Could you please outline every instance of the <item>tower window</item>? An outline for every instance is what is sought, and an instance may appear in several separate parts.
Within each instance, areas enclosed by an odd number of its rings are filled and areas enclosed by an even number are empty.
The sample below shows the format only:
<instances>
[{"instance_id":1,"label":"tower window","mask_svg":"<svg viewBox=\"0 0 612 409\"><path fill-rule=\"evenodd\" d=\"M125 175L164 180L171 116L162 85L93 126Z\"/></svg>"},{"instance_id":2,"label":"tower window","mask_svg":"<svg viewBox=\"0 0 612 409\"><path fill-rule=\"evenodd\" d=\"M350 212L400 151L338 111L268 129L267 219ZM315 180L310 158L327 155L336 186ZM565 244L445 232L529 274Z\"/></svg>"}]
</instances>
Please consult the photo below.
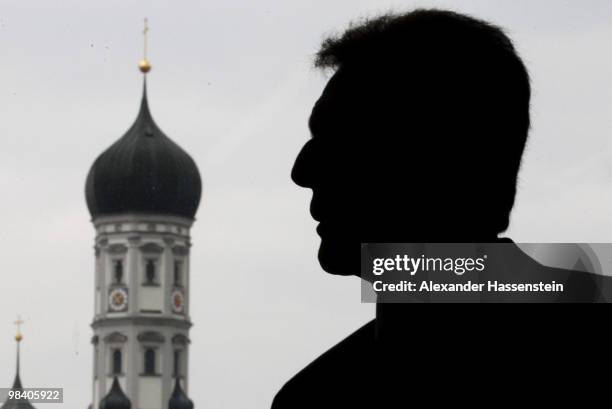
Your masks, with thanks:
<instances>
[{"instance_id":1,"label":"tower window","mask_svg":"<svg viewBox=\"0 0 612 409\"><path fill-rule=\"evenodd\" d=\"M99 350L97 346L94 349L94 360L93 367L94 375L94 379L97 379L98 377L98 356Z\"/></svg>"},{"instance_id":2,"label":"tower window","mask_svg":"<svg viewBox=\"0 0 612 409\"><path fill-rule=\"evenodd\" d=\"M114 283L119 284L123 282L124 270L123 264L123 260L115 260L114 263L114 268L113 270L114 276L113 275Z\"/></svg>"},{"instance_id":3,"label":"tower window","mask_svg":"<svg viewBox=\"0 0 612 409\"><path fill-rule=\"evenodd\" d=\"M156 373L156 356L155 349L151 348L146 348L144 354L144 374L147 375L155 375Z\"/></svg>"},{"instance_id":4,"label":"tower window","mask_svg":"<svg viewBox=\"0 0 612 409\"><path fill-rule=\"evenodd\" d=\"M147 259L149 260L146 260L145 275L145 283L148 284L155 284L156 282L156 265L155 260L151 259Z\"/></svg>"},{"instance_id":5,"label":"tower window","mask_svg":"<svg viewBox=\"0 0 612 409\"><path fill-rule=\"evenodd\" d=\"M182 368L181 367L182 351L178 349L174 351L174 376L176 377L180 377Z\"/></svg>"},{"instance_id":6,"label":"tower window","mask_svg":"<svg viewBox=\"0 0 612 409\"><path fill-rule=\"evenodd\" d=\"M176 260L174 264L174 285L177 286L182 286L182 277L183 267L183 263L184 262Z\"/></svg>"},{"instance_id":7,"label":"tower window","mask_svg":"<svg viewBox=\"0 0 612 409\"><path fill-rule=\"evenodd\" d=\"M122 354L120 349L114 349L112 355L112 374L115 375L120 375L122 372Z\"/></svg>"}]
</instances>

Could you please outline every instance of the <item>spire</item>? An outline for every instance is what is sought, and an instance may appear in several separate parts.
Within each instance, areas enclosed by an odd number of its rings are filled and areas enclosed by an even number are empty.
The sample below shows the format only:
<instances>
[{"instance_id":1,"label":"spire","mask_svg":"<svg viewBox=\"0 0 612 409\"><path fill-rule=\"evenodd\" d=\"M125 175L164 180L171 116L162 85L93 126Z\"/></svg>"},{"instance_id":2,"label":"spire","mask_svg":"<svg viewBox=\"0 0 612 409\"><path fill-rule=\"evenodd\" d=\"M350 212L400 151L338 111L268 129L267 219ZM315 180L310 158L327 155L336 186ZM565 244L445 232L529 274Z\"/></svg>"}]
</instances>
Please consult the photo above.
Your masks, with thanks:
<instances>
[{"instance_id":1,"label":"spire","mask_svg":"<svg viewBox=\"0 0 612 409\"><path fill-rule=\"evenodd\" d=\"M21 390L22 388L22 384L20 378L20 343L18 340L17 344L16 363L16 373L12 388L14 390Z\"/></svg>"},{"instance_id":2,"label":"spire","mask_svg":"<svg viewBox=\"0 0 612 409\"><path fill-rule=\"evenodd\" d=\"M99 407L101 409L131 409L131 403L129 399L122 390L118 380L117 376L115 376L110 390L106 396L101 400Z\"/></svg>"},{"instance_id":3,"label":"spire","mask_svg":"<svg viewBox=\"0 0 612 409\"><path fill-rule=\"evenodd\" d=\"M168 409L194 409L194 405L192 401L188 397L183 390L180 384L180 378L178 375L175 379L175 387L173 392L169 401Z\"/></svg>"},{"instance_id":4,"label":"spire","mask_svg":"<svg viewBox=\"0 0 612 409\"><path fill-rule=\"evenodd\" d=\"M148 59L148 33L149 29L148 24L148 20L146 17L144 20L143 38L144 42L143 47L143 58L139 62L139 68L143 74L143 95L142 95L140 111L138 117L146 116L148 119L152 120L148 105L147 90L147 86L146 75L151 69L151 65Z\"/></svg>"},{"instance_id":5,"label":"spire","mask_svg":"<svg viewBox=\"0 0 612 409\"><path fill-rule=\"evenodd\" d=\"M16 372L15 379L13 385L13 390L18 390L22 389L22 386L20 378L20 344L23 339L23 336L21 332L21 326L24 322L19 315L17 319L14 323L17 327L17 331L15 336L16 344Z\"/></svg>"},{"instance_id":6,"label":"spire","mask_svg":"<svg viewBox=\"0 0 612 409\"><path fill-rule=\"evenodd\" d=\"M135 130L137 135L141 137L154 137L157 135L159 136L160 132L153 118L149 108L147 93L147 83L146 76L143 80L143 87L141 103L139 112L135 121L133 125L132 124L132 129Z\"/></svg>"},{"instance_id":7,"label":"spire","mask_svg":"<svg viewBox=\"0 0 612 409\"><path fill-rule=\"evenodd\" d=\"M141 101L140 111L138 115L138 119L146 119L150 121L152 121L152 116L149 109L147 91L147 86L146 75L143 79L143 89Z\"/></svg>"},{"instance_id":8,"label":"spire","mask_svg":"<svg viewBox=\"0 0 612 409\"><path fill-rule=\"evenodd\" d=\"M144 20L143 39L144 43L143 44L143 57L139 63L139 68L142 73L146 75L151 69L151 65L148 59L148 33L149 29L148 24L148 20L146 17Z\"/></svg>"},{"instance_id":9,"label":"spire","mask_svg":"<svg viewBox=\"0 0 612 409\"><path fill-rule=\"evenodd\" d=\"M22 391L23 387L20 378L20 344L23 339L23 335L21 333L21 325L25 322L19 317L14 323L17 327L17 332L15 336L16 346L16 373L12 388L10 389L13 391ZM18 399L8 399L0 408L1 409L34 409L34 408L27 399L23 398Z\"/></svg>"}]
</instances>

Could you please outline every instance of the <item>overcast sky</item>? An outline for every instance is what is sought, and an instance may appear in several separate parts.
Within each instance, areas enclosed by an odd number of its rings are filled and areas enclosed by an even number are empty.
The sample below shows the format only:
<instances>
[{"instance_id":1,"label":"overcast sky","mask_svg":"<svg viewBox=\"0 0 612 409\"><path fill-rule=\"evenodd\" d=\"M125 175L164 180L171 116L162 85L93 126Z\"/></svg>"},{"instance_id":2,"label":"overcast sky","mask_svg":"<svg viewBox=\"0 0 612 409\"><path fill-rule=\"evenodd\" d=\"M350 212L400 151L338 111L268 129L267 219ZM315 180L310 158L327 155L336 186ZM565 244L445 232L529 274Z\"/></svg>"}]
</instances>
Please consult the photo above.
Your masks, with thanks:
<instances>
[{"instance_id":1,"label":"overcast sky","mask_svg":"<svg viewBox=\"0 0 612 409\"><path fill-rule=\"evenodd\" d=\"M24 328L22 378L27 387L65 387L65 408L86 408L91 400L92 349L90 343L93 308L93 232L83 194L86 174L95 157L122 135L136 117L141 91L141 75L135 66L141 55L142 18L150 18L150 58L154 68L149 77L149 102L159 126L194 157L204 177L204 197L193 232L191 312L195 325L191 333L190 394L198 408L266 408L283 382L307 363L374 316L373 305L361 305L357 279L331 277L322 272L316 261L318 238L308 212L310 193L293 185L288 177L295 155L309 136L306 123L310 108L326 83L326 76L311 68L311 59L324 35L342 29L351 20L391 9L408 10L416 6L450 7L489 20L507 29L533 76L533 127L520 180L519 193L509 235L519 242L609 242L612 229L612 43L612 4L609 0L419 1L353 0L316 0L102 1L0 1L0 249L0 304L0 387L9 387L14 375L14 319L20 312L28 321Z\"/></svg>"}]
</instances>

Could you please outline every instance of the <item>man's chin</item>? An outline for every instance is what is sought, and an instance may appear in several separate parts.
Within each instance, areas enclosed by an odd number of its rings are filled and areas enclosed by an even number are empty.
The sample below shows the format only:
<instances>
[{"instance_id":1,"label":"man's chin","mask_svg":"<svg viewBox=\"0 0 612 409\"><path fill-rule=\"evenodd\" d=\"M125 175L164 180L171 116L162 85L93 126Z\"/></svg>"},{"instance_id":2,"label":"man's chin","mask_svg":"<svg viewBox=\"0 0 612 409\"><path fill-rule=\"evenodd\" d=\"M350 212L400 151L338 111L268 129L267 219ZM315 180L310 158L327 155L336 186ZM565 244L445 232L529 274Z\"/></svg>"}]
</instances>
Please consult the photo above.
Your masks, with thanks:
<instances>
[{"instance_id":1,"label":"man's chin","mask_svg":"<svg viewBox=\"0 0 612 409\"><path fill-rule=\"evenodd\" d=\"M357 244L354 249L347 245L347 241L339 241L323 239L320 246L318 256L321 267L330 274L346 276L355 275L360 275L359 256L359 247Z\"/></svg>"}]
</instances>

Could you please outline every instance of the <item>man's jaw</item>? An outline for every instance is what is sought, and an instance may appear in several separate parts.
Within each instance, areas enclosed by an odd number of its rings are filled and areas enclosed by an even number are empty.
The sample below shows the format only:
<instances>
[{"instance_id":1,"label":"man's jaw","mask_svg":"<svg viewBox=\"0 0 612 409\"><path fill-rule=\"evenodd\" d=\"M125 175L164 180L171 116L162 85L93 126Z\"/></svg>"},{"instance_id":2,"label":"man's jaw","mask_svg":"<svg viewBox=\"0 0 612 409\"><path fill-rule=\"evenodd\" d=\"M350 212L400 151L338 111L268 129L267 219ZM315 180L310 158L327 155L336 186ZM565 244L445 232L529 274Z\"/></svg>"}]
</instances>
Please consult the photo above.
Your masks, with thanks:
<instances>
[{"instance_id":1,"label":"man's jaw","mask_svg":"<svg viewBox=\"0 0 612 409\"><path fill-rule=\"evenodd\" d=\"M358 263L354 262L359 260L358 255L359 243L356 242L354 237L335 230L325 223L322 223L316 228L321 238L321 242L319 250L319 261L323 269L330 274L347 276L352 275L359 275L360 268Z\"/></svg>"}]
</instances>

